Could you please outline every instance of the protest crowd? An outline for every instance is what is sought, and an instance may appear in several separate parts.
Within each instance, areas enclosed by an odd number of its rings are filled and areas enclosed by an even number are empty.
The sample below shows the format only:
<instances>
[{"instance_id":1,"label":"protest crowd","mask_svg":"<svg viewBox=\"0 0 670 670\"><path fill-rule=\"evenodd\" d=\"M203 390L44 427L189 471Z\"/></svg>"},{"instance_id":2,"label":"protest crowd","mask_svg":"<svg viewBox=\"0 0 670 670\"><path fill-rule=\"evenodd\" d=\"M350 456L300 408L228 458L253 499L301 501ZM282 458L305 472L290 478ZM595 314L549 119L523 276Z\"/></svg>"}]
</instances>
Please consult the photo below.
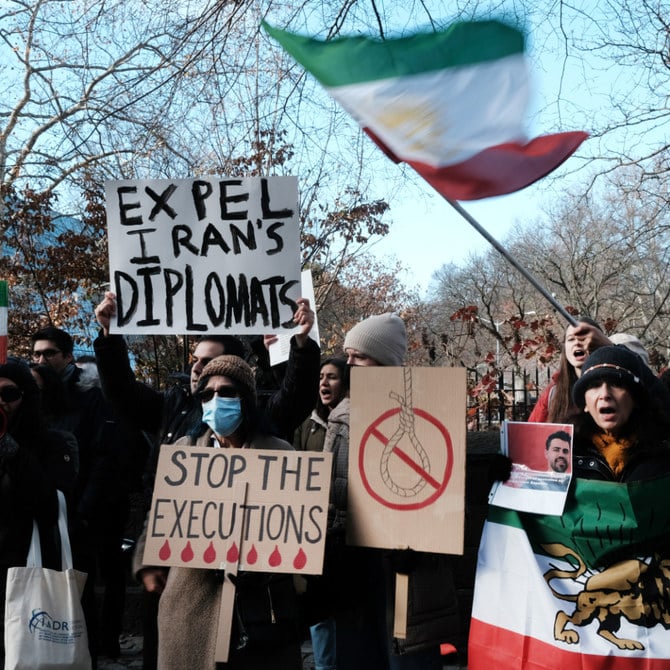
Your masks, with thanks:
<instances>
[{"instance_id":1,"label":"protest crowd","mask_svg":"<svg viewBox=\"0 0 670 670\"><path fill-rule=\"evenodd\" d=\"M403 367L408 348L403 319L393 314L372 315L358 323L345 336L342 356L320 359L320 346L310 336L316 313L306 298L297 300L288 361L275 388L261 397L245 341L230 335L201 335L191 355L190 384L160 392L135 378L124 336L109 333L116 311L116 296L109 292L95 310L101 333L94 343L95 358L74 361L72 336L53 326L34 333L32 362L10 357L0 367L0 399L5 429L1 444L5 505L13 513L5 517L5 581L10 567L24 564L33 518L40 533L44 566L59 569L60 560L53 530L57 520L56 489L66 494L74 567L89 575L81 596L92 668L122 662L124 595L129 578L143 585L140 630L142 668L304 668L306 644L315 668L439 668L467 663L468 602L459 598L456 556L405 549L380 549L347 543L350 415L350 380L352 368ZM139 529L131 570L121 551L127 529L131 494L140 493L142 515L148 515L161 444L221 450L282 450L333 454L323 565L318 574L240 572L234 577L235 597L230 609L230 651L226 663L217 662L217 625L227 570L153 566L142 557L149 524ZM561 365L530 414L529 422L572 425L574 437L569 469L577 479L626 483L656 479L670 473L670 392L649 367L639 340L626 335L618 346L589 318L567 327ZM509 457L491 452L477 476L484 479L484 488L508 478L513 465ZM396 586L401 576L408 578L401 633L398 629ZM560 434L564 456L570 434L551 432L547 444ZM556 634L570 637L567 615ZM267 335L264 344L273 345L278 337ZM136 647L132 667L141 665ZM473 654L480 644L470 637Z\"/></svg>"},{"instance_id":2,"label":"protest crowd","mask_svg":"<svg viewBox=\"0 0 670 670\"><path fill-rule=\"evenodd\" d=\"M526 448L528 462L516 458L512 421L500 434L466 431L464 368L408 366L408 327L397 313L370 314L346 330L339 355L322 357L315 304L299 296L297 254L278 255L278 249L298 247L294 232L284 232L297 209L278 206L288 194L261 178L259 216L275 220L264 239L246 238L249 271L222 291L221 273L207 272L218 262L214 251L198 265L176 244L160 256L165 283L183 265L164 297L147 272L144 293L137 290L145 249L113 273L119 294L108 290L94 311L99 330L91 355L75 359L73 334L51 325L31 333L32 361L10 356L0 366L2 496L7 513L3 518L4 655L7 668L19 667L14 658L35 651L34 638L15 642L27 627L55 649L80 654L64 667L96 669L124 659L127 585L141 585L138 622L143 670L223 669L332 670L441 670L446 666L536 668L536 655L569 666L581 653L564 649L577 644L606 659L610 648L644 654L658 643L635 633L670 626L664 578L667 505L649 505L646 491L661 491L670 469L670 390L651 370L640 341L624 332L609 337L588 317L567 324L559 367L523 424L540 432ZM156 389L136 376L126 334L178 332L193 332L189 364L176 384ZM625 609L606 601L584 611L557 611L557 602L581 600L557 584L575 573L592 591L634 590ZM128 212L151 207L118 182L108 218L118 246L135 245ZM74 607L62 621L25 585L28 573L69 578L67 594L55 599ZM204 211L211 189L191 190L182 181L165 189L182 195L172 210L187 218L193 197ZM210 287L201 303L181 289L187 275ZM253 210L253 183L238 183L245 197L224 196ZM602 650L581 630L595 621ZM516 564L538 555L522 581ZM243 284L249 289L236 303L230 295ZM538 649L525 658L527 640L538 640ZM122 547L134 546L132 561ZM33 618L21 629L26 610Z\"/></svg>"},{"instance_id":3,"label":"protest crowd","mask_svg":"<svg viewBox=\"0 0 670 670\"><path fill-rule=\"evenodd\" d=\"M90 356L75 358L76 332L50 325L31 333L31 360L8 354L0 362L0 572L4 603L2 662L6 669L33 668L180 670L491 670L554 670L561 667L594 670L660 670L670 662L670 504L670 385L653 372L641 341L627 333L609 335L589 316L568 317L558 368L523 421L505 421L499 432L467 430L465 369L408 365L408 330L401 314L368 313L343 332L341 351L322 352L313 288L300 272L297 180L290 177L164 181L149 185L117 181L106 184L111 283L94 311L97 333ZM184 335L190 335L189 361L174 384L154 388L136 372L129 335ZM531 175L509 168L473 186L456 179L451 199L469 199L469 188L486 188L478 198L524 187L566 159L587 135L565 132ZM306 40L266 26L267 32L302 59ZM129 585L138 595L132 655L126 646ZM438 168L418 160L429 182L444 190ZM520 50L514 30L504 57Z\"/></svg>"}]
</instances>

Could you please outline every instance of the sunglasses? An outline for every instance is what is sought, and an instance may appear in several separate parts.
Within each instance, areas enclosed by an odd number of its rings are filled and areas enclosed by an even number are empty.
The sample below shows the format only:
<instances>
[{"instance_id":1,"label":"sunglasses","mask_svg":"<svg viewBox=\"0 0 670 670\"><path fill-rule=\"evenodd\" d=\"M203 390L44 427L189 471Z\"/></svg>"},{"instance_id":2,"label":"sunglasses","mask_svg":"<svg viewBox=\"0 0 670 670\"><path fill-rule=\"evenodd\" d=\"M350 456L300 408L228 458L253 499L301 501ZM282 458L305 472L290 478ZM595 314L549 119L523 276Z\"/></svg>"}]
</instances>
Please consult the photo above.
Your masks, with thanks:
<instances>
[{"instance_id":1,"label":"sunglasses","mask_svg":"<svg viewBox=\"0 0 670 670\"><path fill-rule=\"evenodd\" d=\"M47 359L52 358L62 352L57 349L43 349L45 350L35 351L32 354L32 358L35 360L39 360L43 355Z\"/></svg>"},{"instance_id":2,"label":"sunglasses","mask_svg":"<svg viewBox=\"0 0 670 670\"><path fill-rule=\"evenodd\" d=\"M23 393L19 387L13 386L6 386L0 389L0 400L6 403L10 403L15 402L22 398Z\"/></svg>"},{"instance_id":3,"label":"sunglasses","mask_svg":"<svg viewBox=\"0 0 670 670\"><path fill-rule=\"evenodd\" d=\"M236 398L240 395L234 387L220 387L216 389L207 388L197 394L197 397L200 402L205 403L209 402L216 395L223 398Z\"/></svg>"}]
</instances>

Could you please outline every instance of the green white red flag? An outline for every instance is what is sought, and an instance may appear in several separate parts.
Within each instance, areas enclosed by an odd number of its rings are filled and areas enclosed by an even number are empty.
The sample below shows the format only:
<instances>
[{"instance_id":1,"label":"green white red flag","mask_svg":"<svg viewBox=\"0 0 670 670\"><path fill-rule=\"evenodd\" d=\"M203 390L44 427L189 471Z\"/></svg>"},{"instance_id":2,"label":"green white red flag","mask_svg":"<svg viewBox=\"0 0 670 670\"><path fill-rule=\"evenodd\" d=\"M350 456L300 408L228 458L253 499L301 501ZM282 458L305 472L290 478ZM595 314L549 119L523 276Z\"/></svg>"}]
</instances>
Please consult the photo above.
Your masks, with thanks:
<instances>
[{"instance_id":1,"label":"green white red flag","mask_svg":"<svg viewBox=\"0 0 670 670\"><path fill-rule=\"evenodd\" d=\"M524 123L529 97L529 83L524 34L517 29L496 21L456 23L446 30L381 41L363 37L342 38L324 41L294 34L264 24L266 31L320 82L392 159L408 163L441 194L452 200L472 200L513 192L531 184L555 169L575 151L588 135L583 132L568 132L542 136L527 142Z\"/></svg>"},{"instance_id":2,"label":"green white red flag","mask_svg":"<svg viewBox=\"0 0 670 670\"><path fill-rule=\"evenodd\" d=\"M468 670L666 670L670 665L670 509L667 494L670 478L664 477L653 481L624 484L576 479L562 516L542 516L491 507L479 552L469 644Z\"/></svg>"}]
</instances>

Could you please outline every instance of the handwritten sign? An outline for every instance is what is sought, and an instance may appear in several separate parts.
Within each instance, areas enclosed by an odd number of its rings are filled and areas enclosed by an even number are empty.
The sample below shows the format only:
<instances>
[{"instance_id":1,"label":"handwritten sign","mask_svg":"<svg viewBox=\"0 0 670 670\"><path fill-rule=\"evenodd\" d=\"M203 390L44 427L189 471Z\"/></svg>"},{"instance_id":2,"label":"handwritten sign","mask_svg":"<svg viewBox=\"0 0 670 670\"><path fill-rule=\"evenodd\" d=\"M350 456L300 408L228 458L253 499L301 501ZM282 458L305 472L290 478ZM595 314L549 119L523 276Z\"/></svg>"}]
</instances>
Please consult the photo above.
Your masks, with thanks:
<instances>
[{"instance_id":1,"label":"handwritten sign","mask_svg":"<svg viewBox=\"0 0 670 670\"><path fill-rule=\"evenodd\" d=\"M354 545L460 554L463 550L465 475L465 435L466 381L464 368L353 367L351 371L351 421L350 432L347 541Z\"/></svg>"},{"instance_id":2,"label":"handwritten sign","mask_svg":"<svg viewBox=\"0 0 670 670\"><path fill-rule=\"evenodd\" d=\"M117 295L117 315L111 332L134 334L176 334L224 331L237 334L275 333L294 326L291 320L300 294L300 271L297 179L293 177L253 178L203 178L184 180L156 180L110 181L105 184L111 280L111 288Z\"/></svg>"},{"instance_id":3,"label":"handwritten sign","mask_svg":"<svg viewBox=\"0 0 670 670\"><path fill-rule=\"evenodd\" d=\"M331 470L332 454L270 450L197 448L188 446L162 445L148 524L144 564L216 569L231 563L239 564L241 570L251 571L320 574L322 570ZM242 493L246 485L246 498Z\"/></svg>"}]
</instances>

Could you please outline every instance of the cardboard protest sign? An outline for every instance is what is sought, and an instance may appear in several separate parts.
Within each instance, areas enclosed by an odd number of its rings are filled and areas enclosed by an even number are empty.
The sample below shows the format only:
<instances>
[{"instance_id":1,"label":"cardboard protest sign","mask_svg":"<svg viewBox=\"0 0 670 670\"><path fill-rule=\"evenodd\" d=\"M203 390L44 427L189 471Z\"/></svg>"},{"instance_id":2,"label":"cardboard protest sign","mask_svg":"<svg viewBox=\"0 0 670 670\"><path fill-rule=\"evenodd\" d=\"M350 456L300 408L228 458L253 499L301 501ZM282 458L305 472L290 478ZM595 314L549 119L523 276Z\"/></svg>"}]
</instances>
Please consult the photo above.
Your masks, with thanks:
<instances>
[{"instance_id":1,"label":"cardboard protest sign","mask_svg":"<svg viewBox=\"0 0 670 670\"><path fill-rule=\"evenodd\" d=\"M111 289L117 295L117 314L111 332L135 334L181 334L224 331L239 334L275 333L294 326L291 320L300 294L299 230L297 180L293 177L252 178L204 178L177 180L145 180L111 181L105 184L111 282Z\"/></svg>"},{"instance_id":2,"label":"cardboard protest sign","mask_svg":"<svg viewBox=\"0 0 670 670\"><path fill-rule=\"evenodd\" d=\"M148 523L144 564L216 569L225 567L227 563L239 564L239 569L249 571L321 574L322 566L331 472L332 454L269 450L200 448L187 446L162 445ZM233 539L241 532L239 543Z\"/></svg>"},{"instance_id":3,"label":"cardboard protest sign","mask_svg":"<svg viewBox=\"0 0 670 670\"><path fill-rule=\"evenodd\" d=\"M465 477L465 448L466 378L464 368L422 368L352 367L347 534L347 541L355 545L385 548L409 548L428 552L461 554L463 550Z\"/></svg>"}]
</instances>

